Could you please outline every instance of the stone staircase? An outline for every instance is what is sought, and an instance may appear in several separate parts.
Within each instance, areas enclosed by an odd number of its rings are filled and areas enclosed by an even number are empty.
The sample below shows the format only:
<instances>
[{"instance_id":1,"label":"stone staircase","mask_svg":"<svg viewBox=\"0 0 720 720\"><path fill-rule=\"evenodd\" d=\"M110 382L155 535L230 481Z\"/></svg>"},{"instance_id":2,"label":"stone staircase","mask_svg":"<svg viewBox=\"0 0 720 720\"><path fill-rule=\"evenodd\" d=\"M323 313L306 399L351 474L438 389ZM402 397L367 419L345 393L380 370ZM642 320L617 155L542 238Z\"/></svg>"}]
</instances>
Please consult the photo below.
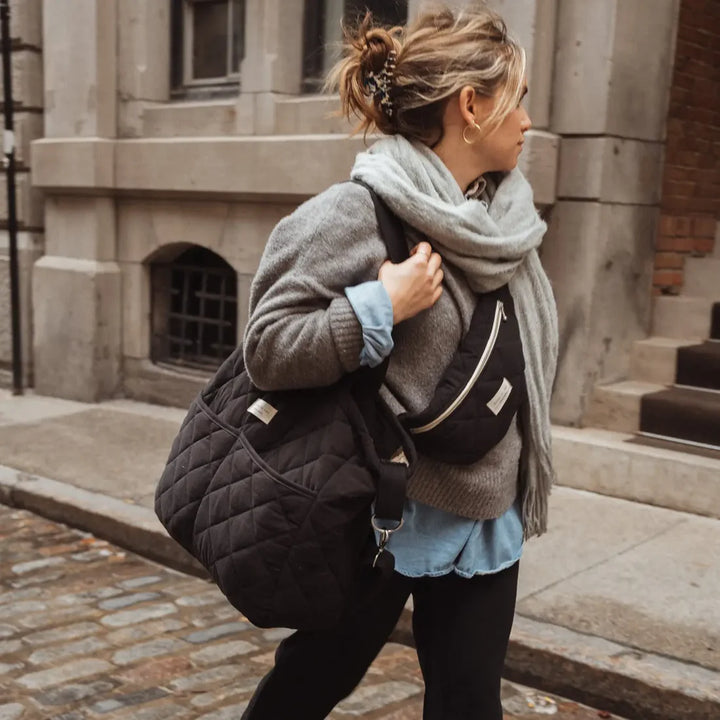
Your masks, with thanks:
<instances>
[{"instance_id":1,"label":"stone staircase","mask_svg":"<svg viewBox=\"0 0 720 720\"><path fill-rule=\"evenodd\" d=\"M720 518L720 223L713 256L686 258L683 290L680 296L657 296L655 300L651 337L633 343L629 380L595 387L581 430L566 428L556 429L555 445L560 483L585 489Z\"/></svg>"}]
</instances>

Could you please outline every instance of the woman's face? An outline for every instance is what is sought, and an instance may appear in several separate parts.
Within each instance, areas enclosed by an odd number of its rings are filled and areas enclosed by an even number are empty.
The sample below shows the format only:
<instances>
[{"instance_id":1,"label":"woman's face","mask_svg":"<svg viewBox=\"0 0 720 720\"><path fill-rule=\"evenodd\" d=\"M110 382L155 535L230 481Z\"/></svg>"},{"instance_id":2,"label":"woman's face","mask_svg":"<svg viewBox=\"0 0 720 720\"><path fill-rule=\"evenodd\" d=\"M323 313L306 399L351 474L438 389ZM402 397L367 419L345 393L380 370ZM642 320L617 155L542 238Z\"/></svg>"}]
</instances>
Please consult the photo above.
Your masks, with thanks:
<instances>
[{"instance_id":1,"label":"woman's face","mask_svg":"<svg viewBox=\"0 0 720 720\"><path fill-rule=\"evenodd\" d=\"M523 147L525 133L533 126L527 112L523 106L521 101L516 108L509 113L498 127L489 134L479 138L469 148L487 170L485 171L510 171L516 167L520 153ZM525 85L523 99L527 91L527 85Z\"/></svg>"},{"instance_id":2,"label":"woman's face","mask_svg":"<svg viewBox=\"0 0 720 720\"><path fill-rule=\"evenodd\" d=\"M449 169L463 191L483 173L497 171L509 172L516 167L523 145L525 133L531 128L531 121L521 101L492 133L482 135L475 127L475 123L480 125L492 113L497 99L493 97L481 96L469 85L461 90L456 102L448 102L445 109L442 138L432 148ZM525 82L523 98L527 92L527 86Z\"/></svg>"}]
</instances>

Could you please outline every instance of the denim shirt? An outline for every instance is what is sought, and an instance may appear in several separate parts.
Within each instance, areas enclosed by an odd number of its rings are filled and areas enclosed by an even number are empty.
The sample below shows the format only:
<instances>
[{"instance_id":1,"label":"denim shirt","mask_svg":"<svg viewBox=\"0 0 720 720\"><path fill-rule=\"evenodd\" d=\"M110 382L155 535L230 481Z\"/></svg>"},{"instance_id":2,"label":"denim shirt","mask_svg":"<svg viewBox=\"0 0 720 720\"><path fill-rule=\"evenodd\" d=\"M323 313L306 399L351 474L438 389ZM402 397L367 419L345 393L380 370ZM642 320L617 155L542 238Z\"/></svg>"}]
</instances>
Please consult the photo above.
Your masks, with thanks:
<instances>
[{"instance_id":1,"label":"denim shirt","mask_svg":"<svg viewBox=\"0 0 720 720\"><path fill-rule=\"evenodd\" d=\"M402 528L392 535L387 546L395 557L395 568L400 574L411 577L438 576L454 572L463 577L499 572L518 561L522 553L523 531L519 498L500 518L485 520L473 520L429 506L408 498L405 503ZM362 327L364 344L360 358L361 364L373 367L379 364L393 349L392 333L393 321L392 303L381 281L371 281L346 289L345 293Z\"/></svg>"}]
</instances>

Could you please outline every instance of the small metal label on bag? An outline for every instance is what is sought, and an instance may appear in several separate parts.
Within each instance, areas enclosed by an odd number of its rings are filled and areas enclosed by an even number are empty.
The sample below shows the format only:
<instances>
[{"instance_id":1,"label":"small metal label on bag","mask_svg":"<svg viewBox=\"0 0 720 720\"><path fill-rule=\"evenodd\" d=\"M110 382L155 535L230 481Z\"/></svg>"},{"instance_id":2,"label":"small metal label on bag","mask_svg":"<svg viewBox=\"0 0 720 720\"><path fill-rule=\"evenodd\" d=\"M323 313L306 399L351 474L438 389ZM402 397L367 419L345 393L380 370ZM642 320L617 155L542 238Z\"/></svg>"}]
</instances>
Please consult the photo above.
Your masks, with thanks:
<instances>
[{"instance_id":1,"label":"small metal label on bag","mask_svg":"<svg viewBox=\"0 0 720 720\"><path fill-rule=\"evenodd\" d=\"M504 406L512 391L512 385L505 377L499 389L495 395L487 404L488 407L494 415L498 415Z\"/></svg>"},{"instance_id":2,"label":"small metal label on bag","mask_svg":"<svg viewBox=\"0 0 720 720\"><path fill-rule=\"evenodd\" d=\"M263 399L258 399L248 408L248 412L250 413L267 425L274 418L278 411L271 405Z\"/></svg>"}]
</instances>

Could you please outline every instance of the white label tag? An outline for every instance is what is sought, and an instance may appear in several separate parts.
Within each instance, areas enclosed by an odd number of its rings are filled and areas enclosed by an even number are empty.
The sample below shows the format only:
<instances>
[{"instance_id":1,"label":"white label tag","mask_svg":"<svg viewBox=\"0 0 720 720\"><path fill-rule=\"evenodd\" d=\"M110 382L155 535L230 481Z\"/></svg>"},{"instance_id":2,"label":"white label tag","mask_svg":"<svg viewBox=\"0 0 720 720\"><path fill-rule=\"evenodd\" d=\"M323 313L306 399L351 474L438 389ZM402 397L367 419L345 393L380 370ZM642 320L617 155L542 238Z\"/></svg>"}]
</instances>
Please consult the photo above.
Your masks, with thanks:
<instances>
[{"instance_id":1,"label":"white label tag","mask_svg":"<svg viewBox=\"0 0 720 720\"><path fill-rule=\"evenodd\" d=\"M499 389L493 398L487 403L487 407L496 415L498 415L512 392L512 385L505 377Z\"/></svg>"},{"instance_id":2,"label":"white label tag","mask_svg":"<svg viewBox=\"0 0 720 720\"><path fill-rule=\"evenodd\" d=\"M390 459L391 462L405 464L403 465L409 466L409 462L402 447L395 451L395 452Z\"/></svg>"},{"instance_id":3,"label":"white label tag","mask_svg":"<svg viewBox=\"0 0 720 720\"><path fill-rule=\"evenodd\" d=\"M258 399L248 408L248 412L255 416L265 424L268 425L277 413L278 410L264 400Z\"/></svg>"}]
</instances>

